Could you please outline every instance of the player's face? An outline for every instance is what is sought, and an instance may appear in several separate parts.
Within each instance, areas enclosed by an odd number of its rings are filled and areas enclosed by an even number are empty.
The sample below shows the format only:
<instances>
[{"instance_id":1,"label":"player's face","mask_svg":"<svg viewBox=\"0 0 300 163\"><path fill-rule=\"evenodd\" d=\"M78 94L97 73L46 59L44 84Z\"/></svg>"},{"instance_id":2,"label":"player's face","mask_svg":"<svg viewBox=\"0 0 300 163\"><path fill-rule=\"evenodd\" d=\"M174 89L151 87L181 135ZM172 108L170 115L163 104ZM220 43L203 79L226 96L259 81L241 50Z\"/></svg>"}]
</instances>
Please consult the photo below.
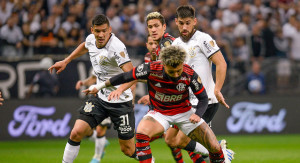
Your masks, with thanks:
<instances>
[{"instance_id":1,"label":"player's face","mask_svg":"<svg viewBox=\"0 0 300 163\"><path fill-rule=\"evenodd\" d=\"M172 81L178 81L183 71L183 63L181 64L174 68L174 67L168 65L164 65L164 69L166 74L169 76Z\"/></svg>"},{"instance_id":2,"label":"player's face","mask_svg":"<svg viewBox=\"0 0 300 163\"><path fill-rule=\"evenodd\" d=\"M151 53L155 51L156 51L156 49L158 45L157 41L154 41L152 37L150 35L148 38L148 43L147 41L146 46L149 52Z\"/></svg>"},{"instance_id":3,"label":"player's face","mask_svg":"<svg viewBox=\"0 0 300 163\"><path fill-rule=\"evenodd\" d=\"M153 39L153 40L158 41L160 40L165 32L166 28L166 24L162 25L162 23L158 20L160 19L152 19L148 21L148 25L147 27L149 34Z\"/></svg>"},{"instance_id":4,"label":"player's face","mask_svg":"<svg viewBox=\"0 0 300 163\"><path fill-rule=\"evenodd\" d=\"M194 26L196 25L197 21L197 19L195 18L176 18L175 20L176 24L178 27L180 33L181 39L182 37L184 41L188 41L192 36L194 32Z\"/></svg>"},{"instance_id":5,"label":"player's face","mask_svg":"<svg viewBox=\"0 0 300 163\"><path fill-rule=\"evenodd\" d=\"M94 35L96 39L96 46L99 48L101 48L105 46L109 39L111 34L111 28L108 24L105 24L101 25L94 25L91 29L91 31Z\"/></svg>"}]
</instances>

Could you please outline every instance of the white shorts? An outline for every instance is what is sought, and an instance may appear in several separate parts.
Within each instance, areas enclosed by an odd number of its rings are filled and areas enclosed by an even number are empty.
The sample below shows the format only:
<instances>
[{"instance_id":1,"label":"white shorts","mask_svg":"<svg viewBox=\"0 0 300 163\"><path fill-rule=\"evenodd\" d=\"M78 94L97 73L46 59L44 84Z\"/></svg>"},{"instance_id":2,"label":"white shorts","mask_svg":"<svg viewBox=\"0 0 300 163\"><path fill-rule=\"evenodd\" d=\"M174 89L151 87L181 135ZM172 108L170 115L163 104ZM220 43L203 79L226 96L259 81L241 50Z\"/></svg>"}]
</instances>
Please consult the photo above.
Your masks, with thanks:
<instances>
[{"instance_id":1,"label":"white shorts","mask_svg":"<svg viewBox=\"0 0 300 163\"><path fill-rule=\"evenodd\" d=\"M189 121L190 116L194 113L192 109L189 110L189 111L182 113L170 116L166 115L164 115L156 111L152 110L149 111L144 117L148 116L152 117L157 121L164 127L164 128L165 133L170 126L171 125L177 125L180 130L187 135L197 127L201 125L201 124L205 121L201 118L200 122L194 124Z\"/></svg>"}]
</instances>

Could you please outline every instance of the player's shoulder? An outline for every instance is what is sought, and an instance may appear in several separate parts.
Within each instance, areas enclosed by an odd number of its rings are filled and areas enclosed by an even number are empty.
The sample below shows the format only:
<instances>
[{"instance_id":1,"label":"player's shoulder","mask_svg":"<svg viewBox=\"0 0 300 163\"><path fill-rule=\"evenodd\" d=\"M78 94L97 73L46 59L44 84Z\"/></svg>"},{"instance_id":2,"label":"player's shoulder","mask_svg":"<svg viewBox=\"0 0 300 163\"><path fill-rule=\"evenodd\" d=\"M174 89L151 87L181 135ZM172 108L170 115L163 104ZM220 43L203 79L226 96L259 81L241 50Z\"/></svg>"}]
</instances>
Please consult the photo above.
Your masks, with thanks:
<instances>
[{"instance_id":1,"label":"player's shoulder","mask_svg":"<svg viewBox=\"0 0 300 163\"><path fill-rule=\"evenodd\" d=\"M194 71L188 64L184 64L183 67L183 71L188 74L191 75L195 74L194 73Z\"/></svg>"},{"instance_id":2,"label":"player's shoulder","mask_svg":"<svg viewBox=\"0 0 300 163\"><path fill-rule=\"evenodd\" d=\"M90 42L95 40L95 38L94 34L89 34L86 38L86 42Z\"/></svg>"},{"instance_id":3,"label":"player's shoulder","mask_svg":"<svg viewBox=\"0 0 300 163\"><path fill-rule=\"evenodd\" d=\"M204 40L208 38L210 38L212 37L208 34L204 32L202 32L198 30L194 33L193 39L200 40Z\"/></svg>"},{"instance_id":4,"label":"player's shoulder","mask_svg":"<svg viewBox=\"0 0 300 163\"><path fill-rule=\"evenodd\" d=\"M108 44L107 48L111 51L117 52L121 50L124 50L125 46L123 42L117 37L112 33L111 38L110 38L108 43L106 44Z\"/></svg>"}]
</instances>

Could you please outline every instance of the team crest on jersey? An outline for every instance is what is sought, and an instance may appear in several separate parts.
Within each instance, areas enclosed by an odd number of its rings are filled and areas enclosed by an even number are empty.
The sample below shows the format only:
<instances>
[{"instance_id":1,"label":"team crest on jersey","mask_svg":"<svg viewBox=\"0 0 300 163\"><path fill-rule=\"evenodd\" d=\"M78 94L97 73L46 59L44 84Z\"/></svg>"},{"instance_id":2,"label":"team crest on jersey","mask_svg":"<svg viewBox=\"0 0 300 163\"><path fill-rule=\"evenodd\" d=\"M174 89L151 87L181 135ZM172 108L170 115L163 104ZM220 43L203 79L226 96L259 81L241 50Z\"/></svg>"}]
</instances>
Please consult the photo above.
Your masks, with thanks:
<instances>
[{"instance_id":1,"label":"team crest on jersey","mask_svg":"<svg viewBox=\"0 0 300 163\"><path fill-rule=\"evenodd\" d=\"M188 49L188 53L190 57L191 58L195 57L196 53L195 51L195 47L191 47Z\"/></svg>"},{"instance_id":2,"label":"team crest on jersey","mask_svg":"<svg viewBox=\"0 0 300 163\"><path fill-rule=\"evenodd\" d=\"M176 87L177 90L180 91L184 91L185 89L186 84L182 83L179 83Z\"/></svg>"},{"instance_id":3,"label":"team crest on jersey","mask_svg":"<svg viewBox=\"0 0 300 163\"><path fill-rule=\"evenodd\" d=\"M142 71L144 67L144 65L142 64L137 67L137 72L142 72Z\"/></svg>"},{"instance_id":4,"label":"team crest on jersey","mask_svg":"<svg viewBox=\"0 0 300 163\"><path fill-rule=\"evenodd\" d=\"M215 46L215 45L213 40L212 40L208 43L213 47Z\"/></svg>"},{"instance_id":5,"label":"team crest on jersey","mask_svg":"<svg viewBox=\"0 0 300 163\"><path fill-rule=\"evenodd\" d=\"M88 103L90 102L86 102L86 104L83 110L86 112L91 112L93 107L95 106L91 104L93 103L92 102Z\"/></svg>"},{"instance_id":6,"label":"team crest on jersey","mask_svg":"<svg viewBox=\"0 0 300 163\"><path fill-rule=\"evenodd\" d=\"M120 52L120 55L124 58L125 58L125 54L122 50L122 52Z\"/></svg>"}]
</instances>

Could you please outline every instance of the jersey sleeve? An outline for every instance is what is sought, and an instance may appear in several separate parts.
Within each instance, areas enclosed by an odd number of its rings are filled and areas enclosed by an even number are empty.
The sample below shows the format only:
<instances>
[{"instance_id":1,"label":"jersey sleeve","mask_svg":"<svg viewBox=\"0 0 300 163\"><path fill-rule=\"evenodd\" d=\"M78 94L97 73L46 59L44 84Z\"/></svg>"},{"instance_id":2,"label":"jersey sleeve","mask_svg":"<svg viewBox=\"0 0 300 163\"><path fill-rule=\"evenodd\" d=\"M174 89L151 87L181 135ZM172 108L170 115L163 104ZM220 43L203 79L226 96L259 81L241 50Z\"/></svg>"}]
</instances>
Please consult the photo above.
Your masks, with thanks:
<instances>
[{"instance_id":1,"label":"jersey sleeve","mask_svg":"<svg viewBox=\"0 0 300 163\"><path fill-rule=\"evenodd\" d=\"M200 43L199 42L200 47L207 58L211 58L214 54L220 50L220 49L216 43L216 42L211 36L207 34L203 34L203 36L201 36Z\"/></svg>"},{"instance_id":2,"label":"jersey sleeve","mask_svg":"<svg viewBox=\"0 0 300 163\"><path fill-rule=\"evenodd\" d=\"M140 79L147 79L150 73L150 63L144 63L142 64L141 64L133 69L133 77L135 80Z\"/></svg>"},{"instance_id":3,"label":"jersey sleeve","mask_svg":"<svg viewBox=\"0 0 300 163\"><path fill-rule=\"evenodd\" d=\"M85 41L85 48L89 49L93 44L93 41L95 41L95 38L93 34L89 34L91 35L88 35Z\"/></svg>"},{"instance_id":4,"label":"jersey sleeve","mask_svg":"<svg viewBox=\"0 0 300 163\"><path fill-rule=\"evenodd\" d=\"M196 114L201 117L205 112L207 108L208 104L208 97L205 89L203 85L202 84L201 79L195 71L192 77L190 86L193 92L197 98L198 99L198 103L197 105L195 114Z\"/></svg>"},{"instance_id":5,"label":"jersey sleeve","mask_svg":"<svg viewBox=\"0 0 300 163\"><path fill-rule=\"evenodd\" d=\"M123 64L124 64L131 61L130 60L130 59L126 48L124 44L120 42L118 46L115 46L114 56L117 63L120 68Z\"/></svg>"},{"instance_id":6,"label":"jersey sleeve","mask_svg":"<svg viewBox=\"0 0 300 163\"><path fill-rule=\"evenodd\" d=\"M118 85L132 81L138 79L147 79L148 75L149 77L150 67L148 63L145 63L133 68L133 70L116 75L109 79L110 82L112 86Z\"/></svg>"}]
</instances>

